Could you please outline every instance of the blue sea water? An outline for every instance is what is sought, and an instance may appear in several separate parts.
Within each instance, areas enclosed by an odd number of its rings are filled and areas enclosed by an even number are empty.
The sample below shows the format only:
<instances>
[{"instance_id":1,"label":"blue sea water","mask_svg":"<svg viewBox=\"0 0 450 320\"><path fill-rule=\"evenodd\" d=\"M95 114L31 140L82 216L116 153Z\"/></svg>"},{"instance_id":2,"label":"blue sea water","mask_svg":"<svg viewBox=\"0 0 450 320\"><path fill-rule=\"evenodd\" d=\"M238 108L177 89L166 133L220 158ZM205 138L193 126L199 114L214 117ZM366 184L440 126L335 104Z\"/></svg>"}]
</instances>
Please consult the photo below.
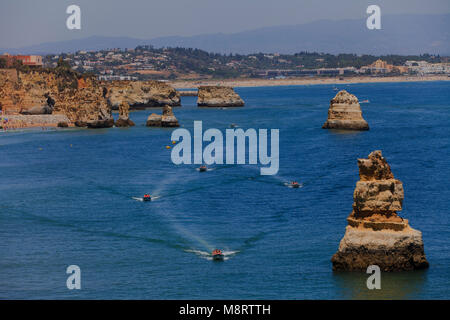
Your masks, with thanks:
<instances>
[{"instance_id":1,"label":"blue sea water","mask_svg":"<svg viewBox=\"0 0 450 320\"><path fill-rule=\"evenodd\" d=\"M0 298L9 299L450 299L450 239L449 235L450 191L450 89L450 82L418 82L339 85L362 100L369 99L371 104L362 104L363 115L371 127L368 132L349 132L320 129L326 119L329 101L336 93L330 85L242 88L235 89L246 102L245 108L225 109L198 109L194 97L182 97L183 107L173 109L183 127L192 130L194 120L202 120L204 128L227 129L232 122L243 128L280 128L280 170L276 176L261 176L256 165L218 165L203 174L196 170L197 165L173 165L169 151L171 129L145 128L145 119L153 110L133 112L130 117L137 123L134 128L41 130L0 133ZM405 198L402 216L409 219L411 226L422 231L430 269L423 271L382 274L382 290L367 290L365 273L333 273L330 260L345 232L346 218L351 211L353 190L358 179L357 158L365 157L375 149L381 149L390 164L394 175L404 183ZM82 290L68 290L66 269L70 264L81 267ZM212 262L205 254L217 247L230 253L225 262ZM156 201L148 203L133 200L146 192L159 197ZM303 189L289 189L283 183L292 180L303 182Z\"/></svg>"}]
</instances>

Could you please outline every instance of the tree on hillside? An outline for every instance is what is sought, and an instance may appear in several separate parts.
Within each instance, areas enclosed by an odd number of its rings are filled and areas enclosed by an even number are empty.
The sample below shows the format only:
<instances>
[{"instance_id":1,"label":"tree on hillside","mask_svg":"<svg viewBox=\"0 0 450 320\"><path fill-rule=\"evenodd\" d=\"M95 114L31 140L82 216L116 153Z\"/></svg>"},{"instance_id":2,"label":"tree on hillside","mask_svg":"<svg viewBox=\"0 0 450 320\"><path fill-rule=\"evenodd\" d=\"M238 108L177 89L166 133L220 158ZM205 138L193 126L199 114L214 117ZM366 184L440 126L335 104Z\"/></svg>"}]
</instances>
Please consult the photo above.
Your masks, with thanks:
<instances>
[{"instance_id":1,"label":"tree on hillside","mask_svg":"<svg viewBox=\"0 0 450 320\"><path fill-rule=\"evenodd\" d=\"M66 61L64 61L63 57L60 57L58 60L57 64L57 68L67 69L71 69L71 68L70 64Z\"/></svg>"}]
</instances>

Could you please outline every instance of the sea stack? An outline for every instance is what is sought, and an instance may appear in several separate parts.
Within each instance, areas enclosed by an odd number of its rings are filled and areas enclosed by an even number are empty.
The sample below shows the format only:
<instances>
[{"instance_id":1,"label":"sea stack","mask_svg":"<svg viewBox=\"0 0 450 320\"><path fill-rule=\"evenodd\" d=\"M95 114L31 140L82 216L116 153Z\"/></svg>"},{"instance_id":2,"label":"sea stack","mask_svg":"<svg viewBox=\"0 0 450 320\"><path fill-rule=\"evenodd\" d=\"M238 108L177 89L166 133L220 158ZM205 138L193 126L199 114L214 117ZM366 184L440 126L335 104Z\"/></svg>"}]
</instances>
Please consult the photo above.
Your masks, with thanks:
<instances>
[{"instance_id":1,"label":"sea stack","mask_svg":"<svg viewBox=\"0 0 450 320\"><path fill-rule=\"evenodd\" d=\"M240 107L244 106L244 102L238 94L234 90L232 87L220 86L200 86L198 89L198 96L197 105L200 107Z\"/></svg>"},{"instance_id":2,"label":"sea stack","mask_svg":"<svg viewBox=\"0 0 450 320\"><path fill-rule=\"evenodd\" d=\"M324 129L333 129L356 130L369 130L368 124L362 116L362 112L357 97L349 93L345 90L341 90L343 91L338 92L334 98L330 102L330 106L328 112L328 119L322 127Z\"/></svg>"},{"instance_id":3,"label":"sea stack","mask_svg":"<svg viewBox=\"0 0 450 320\"><path fill-rule=\"evenodd\" d=\"M160 115L153 113L148 117L146 124L146 126L151 127L179 127L179 124L177 119L174 115L171 107L167 105L163 107L163 113L164 114Z\"/></svg>"},{"instance_id":4,"label":"sea stack","mask_svg":"<svg viewBox=\"0 0 450 320\"><path fill-rule=\"evenodd\" d=\"M126 127L133 126L135 125L133 121L129 119L129 110L130 106L126 102L122 102L119 106L119 117L117 121L116 119L115 126L118 127Z\"/></svg>"},{"instance_id":5,"label":"sea stack","mask_svg":"<svg viewBox=\"0 0 450 320\"><path fill-rule=\"evenodd\" d=\"M348 223L345 234L340 243L338 251L332 257L333 270L360 271L365 271L369 265L378 265L382 271L394 271L411 270L427 268L429 264L425 256L421 232L410 227L407 220L398 216L396 212L402 210L402 205L404 194L402 182L395 179L388 164L379 150L371 153L367 159L358 159L360 179L357 183L354 192L353 211L347 219Z\"/></svg>"}]
</instances>

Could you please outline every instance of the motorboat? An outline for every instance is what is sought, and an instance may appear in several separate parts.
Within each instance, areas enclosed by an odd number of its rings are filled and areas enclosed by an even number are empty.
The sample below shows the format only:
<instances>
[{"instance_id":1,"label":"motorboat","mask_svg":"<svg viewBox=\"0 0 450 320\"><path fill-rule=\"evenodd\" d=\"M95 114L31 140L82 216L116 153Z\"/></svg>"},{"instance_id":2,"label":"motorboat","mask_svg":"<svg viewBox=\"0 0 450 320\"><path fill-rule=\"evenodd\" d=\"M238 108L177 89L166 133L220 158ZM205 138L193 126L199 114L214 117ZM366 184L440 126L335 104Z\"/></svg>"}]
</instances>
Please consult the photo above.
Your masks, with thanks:
<instances>
[{"instance_id":1,"label":"motorboat","mask_svg":"<svg viewBox=\"0 0 450 320\"><path fill-rule=\"evenodd\" d=\"M300 185L297 181L293 181L290 183L290 187L295 188L299 188L300 186Z\"/></svg>"},{"instance_id":2,"label":"motorboat","mask_svg":"<svg viewBox=\"0 0 450 320\"><path fill-rule=\"evenodd\" d=\"M203 165L199 167L199 171L202 172L208 171L207 170L207 169L206 165Z\"/></svg>"},{"instance_id":3,"label":"motorboat","mask_svg":"<svg viewBox=\"0 0 450 320\"><path fill-rule=\"evenodd\" d=\"M152 200L151 195L147 194L145 194L143 198L143 201L151 201Z\"/></svg>"},{"instance_id":4,"label":"motorboat","mask_svg":"<svg viewBox=\"0 0 450 320\"><path fill-rule=\"evenodd\" d=\"M216 249L212 251L212 259L216 261L222 261L224 260L224 256L221 250L217 249Z\"/></svg>"}]
</instances>

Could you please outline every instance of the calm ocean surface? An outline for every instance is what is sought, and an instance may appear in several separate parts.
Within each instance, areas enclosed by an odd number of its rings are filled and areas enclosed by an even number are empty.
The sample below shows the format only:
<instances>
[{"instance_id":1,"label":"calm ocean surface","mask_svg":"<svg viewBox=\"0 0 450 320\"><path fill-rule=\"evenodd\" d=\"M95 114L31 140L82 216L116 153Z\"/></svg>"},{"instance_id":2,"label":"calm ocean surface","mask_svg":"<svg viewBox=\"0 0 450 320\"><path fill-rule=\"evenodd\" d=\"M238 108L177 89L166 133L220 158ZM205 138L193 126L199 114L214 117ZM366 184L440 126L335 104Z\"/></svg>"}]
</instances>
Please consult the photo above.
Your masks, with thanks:
<instances>
[{"instance_id":1,"label":"calm ocean surface","mask_svg":"<svg viewBox=\"0 0 450 320\"><path fill-rule=\"evenodd\" d=\"M362 100L369 99L371 104L362 104L363 115L372 129L367 132L341 132L320 129L326 118L330 99L336 94L332 85L244 88L235 89L247 103L243 109L197 109L195 97L182 97L183 107L173 109L182 126L191 130L194 120L202 120L204 128L228 129L231 122L243 128L280 128L280 170L277 176L260 176L259 166L235 165L212 166L213 170L200 174L194 165L175 166L170 159L170 129L144 127L146 119L153 110L130 113L137 127L93 130L75 129L0 133L0 298L7 299L274 299L450 299L450 124L450 82L339 85ZM404 183L405 198L402 216L410 220L411 226L422 231L430 269L425 271L382 274L382 290L367 290L365 273L333 273L330 260L345 232L346 218L352 209L352 195L358 176L357 158L363 157L380 148L392 168L394 175ZM81 268L82 290L67 290L65 269L73 263ZM222 264L208 260L205 253L217 247L232 253ZM145 192L161 197L152 203L136 202L132 197L141 197ZM292 180L305 183L302 189L289 189L283 183Z\"/></svg>"}]
</instances>

